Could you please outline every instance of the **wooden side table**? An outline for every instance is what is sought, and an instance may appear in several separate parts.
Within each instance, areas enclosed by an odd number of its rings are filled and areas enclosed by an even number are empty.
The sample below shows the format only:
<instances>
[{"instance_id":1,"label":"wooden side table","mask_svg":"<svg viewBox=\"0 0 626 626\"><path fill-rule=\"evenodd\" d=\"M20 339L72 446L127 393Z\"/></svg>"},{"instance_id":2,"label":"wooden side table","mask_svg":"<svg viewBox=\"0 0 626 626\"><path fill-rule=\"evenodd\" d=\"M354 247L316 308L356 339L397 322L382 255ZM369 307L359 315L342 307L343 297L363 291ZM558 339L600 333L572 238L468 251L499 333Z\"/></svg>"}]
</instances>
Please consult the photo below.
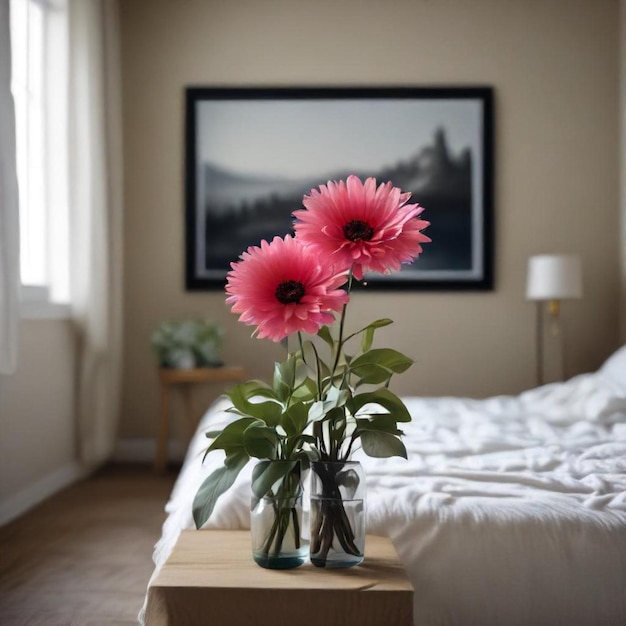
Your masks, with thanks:
<instances>
[{"instance_id":1,"label":"wooden side table","mask_svg":"<svg viewBox=\"0 0 626 626\"><path fill-rule=\"evenodd\" d=\"M224 626L321 626L413 626L413 588L389 538L367 535L365 547L365 561L354 568L329 570L317 568L309 563L292 570L269 570L260 567L252 560L250 531L183 530L170 556L149 586L145 622L150 626L201 626L205 624Z\"/></svg>"},{"instance_id":2,"label":"wooden side table","mask_svg":"<svg viewBox=\"0 0 626 626\"><path fill-rule=\"evenodd\" d=\"M180 387L182 394L187 430L190 438L195 431L198 422L194 417L191 399L191 387L196 384L207 383L214 383L243 380L247 375L246 370L239 366L225 366L221 367L186 369L159 368L158 373L160 387L161 403L156 452L154 468L156 473L162 473L165 469L167 458L167 446L169 435L170 392L173 387Z\"/></svg>"}]
</instances>

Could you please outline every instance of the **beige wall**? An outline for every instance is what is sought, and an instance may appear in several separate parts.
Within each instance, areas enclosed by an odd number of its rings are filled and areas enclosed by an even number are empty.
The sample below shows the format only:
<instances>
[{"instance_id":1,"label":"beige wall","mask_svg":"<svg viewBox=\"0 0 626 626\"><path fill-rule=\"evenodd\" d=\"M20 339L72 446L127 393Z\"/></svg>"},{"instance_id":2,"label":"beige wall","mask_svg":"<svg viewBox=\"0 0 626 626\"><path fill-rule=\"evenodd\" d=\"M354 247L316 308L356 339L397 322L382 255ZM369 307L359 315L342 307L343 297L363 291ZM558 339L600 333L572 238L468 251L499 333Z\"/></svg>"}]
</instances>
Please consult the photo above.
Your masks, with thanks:
<instances>
[{"instance_id":1,"label":"beige wall","mask_svg":"<svg viewBox=\"0 0 626 626\"><path fill-rule=\"evenodd\" d=\"M381 343L402 349L416 360L415 367L397 381L396 390L405 394L482 396L516 392L534 385L534 308L523 299L527 256L544 252L573 252L583 255L585 298L563 306L568 339L567 374L592 370L618 345L618 208L618 2L614 0L276 0L122 0L121 5L123 58L125 165L125 358L122 437L141 437L153 434L157 402L154 362L149 349L149 335L164 317L210 316L225 324L225 360L246 365L253 376L267 376L282 350L268 342L249 339L250 332L227 311L222 292L188 293L184 291L183 98L185 85L493 85L496 96L496 289L488 293L377 293L357 296L351 311L356 322L390 315L397 323L380 333Z\"/></svg>"},{"instance_id":2,"label":"beige wall","mask_svg":"<svg viewBox=\"0 0 626 626\"><path fill-rule=\"evenodd\" d=\"M73 408L74 396L73 386L75 341L69 320L23 320L21 324L17 370L12 376L0 376L0 524L10 519L77 478L80 473L76 460Z\"/></svg>"}]
</instances>

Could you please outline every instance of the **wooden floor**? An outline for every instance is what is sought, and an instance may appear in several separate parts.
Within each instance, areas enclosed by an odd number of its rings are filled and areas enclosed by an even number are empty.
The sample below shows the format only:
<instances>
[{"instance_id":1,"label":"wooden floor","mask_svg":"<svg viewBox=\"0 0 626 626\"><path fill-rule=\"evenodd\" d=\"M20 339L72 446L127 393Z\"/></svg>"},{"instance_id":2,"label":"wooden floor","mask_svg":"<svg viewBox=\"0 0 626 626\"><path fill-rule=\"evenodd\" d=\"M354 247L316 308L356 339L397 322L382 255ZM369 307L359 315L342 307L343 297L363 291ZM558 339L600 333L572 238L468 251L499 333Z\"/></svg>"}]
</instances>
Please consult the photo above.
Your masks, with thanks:
<instances>
[{"instance_id":1,"label":"wooden floor","mask_svg":"<svg viewBox=\"0 0 626 626\"><path fill-rule=\"evenodd\" d=\"M66 626L135 625L153 567L151 557L154 544L158 540L165 517L164 509L175 478L174 471L164 476L155 476L149 467L133 466L111 466L54 496L23 516L0 529L0 626Z\"/></svg>"}]
</instances>

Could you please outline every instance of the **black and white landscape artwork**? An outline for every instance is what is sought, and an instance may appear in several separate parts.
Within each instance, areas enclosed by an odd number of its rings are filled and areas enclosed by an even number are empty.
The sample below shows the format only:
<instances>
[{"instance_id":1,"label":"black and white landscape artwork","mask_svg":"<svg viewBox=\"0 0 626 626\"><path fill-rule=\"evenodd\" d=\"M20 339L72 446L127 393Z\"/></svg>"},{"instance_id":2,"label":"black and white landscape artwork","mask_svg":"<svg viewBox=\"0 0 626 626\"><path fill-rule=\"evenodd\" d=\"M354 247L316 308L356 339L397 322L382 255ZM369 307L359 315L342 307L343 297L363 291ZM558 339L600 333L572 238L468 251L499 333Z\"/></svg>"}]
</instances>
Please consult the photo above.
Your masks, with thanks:
<instances>
[{"instance_id":1,"label":"black and white landscape artwork","mask_svg":"<svg viewBox=\"0 0 626 626\"><path fill-rule=\"evenodd\" d=\"M422 217L432 223L425 231L432 239L416 262L387 277L367 276L368 283L379 286L412 287L478 285L484 289L487 272L485 251L490 195L486 180L486 119L484 98L314 98L197 98L187 105L194 122L187 134L187 224L188 286L199 289L222 284L231 264L251 245L293 232L292 212L302 207L302 196L327 181L344 179L350 174L375 178L379 183L388 181L412 195L411 201L425 207Z\"/></svg>"}]
</instances>

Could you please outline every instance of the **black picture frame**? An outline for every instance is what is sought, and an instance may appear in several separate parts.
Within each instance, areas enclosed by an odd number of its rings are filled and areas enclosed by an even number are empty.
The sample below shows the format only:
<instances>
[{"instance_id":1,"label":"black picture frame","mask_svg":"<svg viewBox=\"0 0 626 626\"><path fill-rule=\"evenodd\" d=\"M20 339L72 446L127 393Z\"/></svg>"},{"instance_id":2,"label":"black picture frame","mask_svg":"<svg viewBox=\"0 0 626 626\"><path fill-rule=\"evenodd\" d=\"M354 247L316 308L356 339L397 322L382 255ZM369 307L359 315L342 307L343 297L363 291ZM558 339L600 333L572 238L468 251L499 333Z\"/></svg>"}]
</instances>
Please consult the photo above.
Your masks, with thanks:
<instances>
[{"instance_id":1,"label":"black picture frame","mask_svg":"<svg viewBox=\"0 0 626 626\"><path fill-rule=\"evenodd\" d=\"M185 204L186 240L185 287L191 291L223 288L230 265L249 246L291 231L292 211L302 207L302 195L330 180L344 179L350 174L375 177L379 183L390 180L425 208L421 217L432 223L425 231L432 239L416 262L391 275L366 275L368 289L465 290L492 290L494 282L494 137L493 88L484 86L434 87L187 87L185 95Z\"/></svg>"}]
</instances>

